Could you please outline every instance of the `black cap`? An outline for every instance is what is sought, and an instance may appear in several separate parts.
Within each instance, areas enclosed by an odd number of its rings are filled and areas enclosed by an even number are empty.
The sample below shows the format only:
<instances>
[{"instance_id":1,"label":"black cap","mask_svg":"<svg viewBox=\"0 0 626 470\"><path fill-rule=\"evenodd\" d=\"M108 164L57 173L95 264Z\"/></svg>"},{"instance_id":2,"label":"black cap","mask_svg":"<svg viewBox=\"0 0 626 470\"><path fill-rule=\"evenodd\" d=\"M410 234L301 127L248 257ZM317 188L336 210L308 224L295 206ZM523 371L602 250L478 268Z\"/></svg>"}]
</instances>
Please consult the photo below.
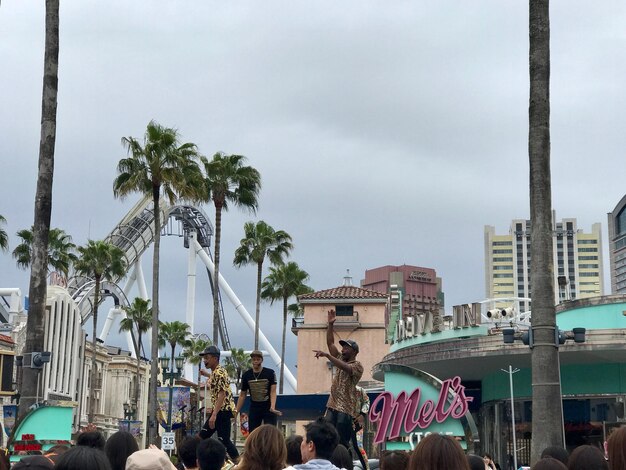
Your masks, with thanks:
<instances>
[{"instance_id":1,"label":"black cap","mask_svg":"<svg viewBox=\"0 0 626 470\"><path fill-rule=\"evenodd\" d=\"M55 467L51 460L46 457L39 455L30 456L24 457L18 462L14 464L12 468L19 470L51 470Z\"/></svg>"},{"instance_id":2,"label":"black cap","mask_svg":"<svg viewBox=\"0 0 626 470\"><path fill-rule=\"evenodd\" d=\"M220 351L216 346L212 345L208 347L203 351L203 352L198 355L202 356L209 355L217 357L220 357L221 352Z\"/></svg>"},{"instance_id":3,"label":"black cap","mask_svg":"<svg viewBox=\"0 0 626 470\"><path fill-rule=\"evenodd\" d=\"M347 346L351 347L357 354L359 351L359 347L356 341L348 339L349 340L341 340L340 339L339 344L343 346Z\"/></svg>"}]
</instances>

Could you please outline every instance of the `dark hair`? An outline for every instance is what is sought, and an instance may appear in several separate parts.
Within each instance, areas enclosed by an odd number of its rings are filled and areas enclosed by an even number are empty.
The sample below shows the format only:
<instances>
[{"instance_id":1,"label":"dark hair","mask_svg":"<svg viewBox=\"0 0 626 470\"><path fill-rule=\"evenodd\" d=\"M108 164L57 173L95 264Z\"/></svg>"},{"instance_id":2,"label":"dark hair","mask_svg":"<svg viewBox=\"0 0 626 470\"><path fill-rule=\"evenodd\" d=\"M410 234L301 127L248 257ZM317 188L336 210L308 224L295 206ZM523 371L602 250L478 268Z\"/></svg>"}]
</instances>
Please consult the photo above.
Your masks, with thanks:
<instances>
[{"instance_id":1,"label":"dark hair","mask_svg":"<svg viewBox=\"0 0 626 470\"><path fill-rule=\"evenodd\" d=\"M104 451L110 463L112 470L124 470L126 465L127 458L133 453L139 450L137 442L135 438L131 433L124 431L118 431L109 437L105 444Z\"/></svg>"},{"instance_id":2,"label":"dark hair","mask_svg":"<svg viewBox=\"0 0 626 470\"><path fill-rule=\"evenodd\" d=\"M186 437L181 443L178 447L178 455L179 459L185 467L189 468L193 467L197 467L197 448L201 440L197 435L192 437Z\"/></svg>"},{"instance_id":3,"label":"dark hair","mask_svg":"<svg viewBox=\"0 0 626 470\"><path fill-rule=\"evenodd\" d=\"M219 440L208 438L209 439L204 439L197 445L196 453L198 465L201 470L220 470L224 465L226 458L226 448Z\"/></svg>"},{"instance_id":4,"label":"dark hair","mask_svg":"<svg viewBox=\"0 0 626 470\"><path fill-rule=\"evenodd\" d=\"M589 445L583 445L576 448L569 457L568 466L568 470L608 470L609 468L608 463L604 457L603 453L599 448Z\"/></svg>"},{"instance_id":5,"label":"dark hair","mask_svg":"<svg viewBox=\"0 0 626 470\"><path fill-rule=\"evenodd\" d=\"M339 442L339 437L335 427L323 418L318 418L317 420L306 425L305 426L305 436L306 442L313 442L315 446L316 457L322 459L330 460L335 449Z\"/></svg>"},{"instance_id":6,"label":"dark hair","mask_svg":"<svg viewBox=\"0 0 626 470\"><path fill-rule=\"evenodd\" d=\"M626 470L626 427L621 427L614 430L610 435L607 442L609 462L611 470Z\"/></svg>"},{"instance_id":7,"label":"dark hair","mask_svg":"<svg viewBox=\"0 0 626 470\"><path fill-rule=\"evenodd\" d=\"M284 438L281 432L274 425L265 424L253 430L247 438L245 443L243 456L241 461L237 467L238 470L283 470L285 466L287 451Z\"/></svg>"},{"instance_id":8,"label":"dark hair","mask_svg":"<svg viewBox=\"0 0 626 470\"><path fill-rule=\"evenodd\" d=\"M302 459L301 448L300 448L303 438L301 435L290 435L286 440L287 455L286 462L288 466L292 465L302 464Z\"/></svg>"},{"instance_id":9,"label":"dark hair","mask_svg":"<svg viewBox=\"0 0 626 470\"><path fill-rule=\"evenodd\" d=\"M381 456L379 461L380 469L383 470L403 470L407 468L409 460L409 453L399 450L393 450L391 451L384 451Z\"/></svg>"},{"instance_id":10,"label":"dark hair","mask_svg":"<svg viewBox=\"0 0 626 470\"><path fill-rule=\"evenodd\" d=\"M545 457L540 459L532 466L532 470L566 470L567 466L559 460L551 457Z\"/></svg>"},{"instance_id":11,"label":"dark hair","mask_svg":"<svg viewBox=\"0 0 626 470\"><path fill-rule=\"evenodd\" d=\"M479 456L474 454L467 454L466 456L470 469L471 470L485 470L485 462L482 457ZM487 455L486 453L485 456Z\"/></svg>"},{"instance_id":12,"label":"dark hair","mask_svg":"<svg viewBox=\"0 0 626 470\"><path fill-rule=\"evenodd\" d=\"M460 444L453 438L449 436L434 433L427 436L421 440L411 455L408 468L412 470L422 469L437 470L446 470L450 469L461 470L469 470L469 465Z\"/></svg>"},{"instance_id":13,"label":"dark hair","mask_svg":"<svg viewBox=\"0 0 626 470\"><path fill-rule=\"evenodd\" d=\"M567 466L568 464L569 453L565 448L558 446L549 446L543 450L540 457L541 459L549 457L553 458L561 462Z\"/></svg>"},{"instance_id":14,"label":"dark hair","mask_svg":"<svg viewBox=\"0 0 626 470\"><path fill-rule=\"evenodd\" d=\"M55 470L112 470L108 459L103 451L99 449L82 445L80 446L76 446L70 449L62 455L59 458L54 466Z\"/></svg>"},{"instance_id":15,"label":"dark hair","mask_svg":"<svg viewBox=\"0 0 626 470\"><path fill-rule=\"evenodd\" d=\"M343 444L338 444L333 453L330 460L335 466L341 469L353 470L353 461L349 452L347 448Z\"/></svg>"},{"instance_id":16,"label":"dark hair","mask_svg":"<svg viewBox=\"0 0 626 470\"><path fill-rule=\"evenodd\" d=\"M100 450L104 450L105 444L105 439L103 435L98 431L90 431L88 432L84 432L79 434L76 441L76 446L83 446L95 448Z\"/></svg>"}]
</instances>

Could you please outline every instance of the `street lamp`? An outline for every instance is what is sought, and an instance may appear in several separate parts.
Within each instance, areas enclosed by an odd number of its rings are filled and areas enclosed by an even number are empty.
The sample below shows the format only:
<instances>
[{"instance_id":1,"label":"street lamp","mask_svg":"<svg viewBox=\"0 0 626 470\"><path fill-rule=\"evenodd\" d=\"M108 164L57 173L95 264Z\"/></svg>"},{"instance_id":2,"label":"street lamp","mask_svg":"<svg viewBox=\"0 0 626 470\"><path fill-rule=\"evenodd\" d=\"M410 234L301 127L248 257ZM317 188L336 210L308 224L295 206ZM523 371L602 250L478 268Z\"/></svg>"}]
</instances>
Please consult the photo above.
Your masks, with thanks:
<instances>
[{"instance_id":1,"label":"street lamp","mask_svg":"<svg viewBox=\"0 0 626 470\"><path fill-rule=\"evenodd\" d=\"M170 380L168 385L169 393L169 401L167 425L167 431L171 433L172 423L173 390L174 381L182 376L182 370L184 366L184 358L180 356L172 359L177 370L175 371L168 372L170 365L170 358L166 357L159 357L159 361L164 381Z\"/></svg>"},{"instance_id":2,"label":"street lamp","mask_svg":"<svg viewBox=\"0 0 626 470\"><path fill-rule=\"evenodd\" d=\"M123 404L124 412L124 419L126 420L127 424L127 429L129 433L130 431L130 421L135 419L135 417L137 409L137 404L134 402L130 403L126 402Z\"/></svg>"}]
</instances>

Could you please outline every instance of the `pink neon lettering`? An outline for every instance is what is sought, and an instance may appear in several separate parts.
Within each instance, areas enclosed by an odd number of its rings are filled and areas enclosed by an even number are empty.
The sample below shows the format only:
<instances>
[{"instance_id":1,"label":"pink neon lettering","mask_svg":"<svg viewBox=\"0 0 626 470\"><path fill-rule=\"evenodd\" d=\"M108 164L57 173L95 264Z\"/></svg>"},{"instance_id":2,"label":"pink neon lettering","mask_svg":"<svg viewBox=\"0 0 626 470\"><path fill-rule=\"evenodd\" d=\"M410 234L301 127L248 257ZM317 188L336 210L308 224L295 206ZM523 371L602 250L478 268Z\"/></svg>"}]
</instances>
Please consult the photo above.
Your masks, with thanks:
<instances>
[{"instance_id":1,"label":"pink neon lettering","mask_svg":"<svg viewBox=\"0 0 626 470\"><path fill-rule=\"evenodd\" d=\"M410 433L418 426L423 429L428 427L434 419L439 423L443 422L450 416L457 420L467 413L469 404L474 398L465 396L465 387L462 386L460 376L443 381L436 405L432 400L427 400L420 404L421 390L417 388L409 395L404 391L400 392L396 398L389 392L382 392L371 405L369 418L372 423L379 423L373 443L378 444L385 441L386 435L390 440L399 437L402 424L406 433ZM454 397L449 403L449 408L445 408L450 390L454 393Z\"/></svg>"}]
</instances>

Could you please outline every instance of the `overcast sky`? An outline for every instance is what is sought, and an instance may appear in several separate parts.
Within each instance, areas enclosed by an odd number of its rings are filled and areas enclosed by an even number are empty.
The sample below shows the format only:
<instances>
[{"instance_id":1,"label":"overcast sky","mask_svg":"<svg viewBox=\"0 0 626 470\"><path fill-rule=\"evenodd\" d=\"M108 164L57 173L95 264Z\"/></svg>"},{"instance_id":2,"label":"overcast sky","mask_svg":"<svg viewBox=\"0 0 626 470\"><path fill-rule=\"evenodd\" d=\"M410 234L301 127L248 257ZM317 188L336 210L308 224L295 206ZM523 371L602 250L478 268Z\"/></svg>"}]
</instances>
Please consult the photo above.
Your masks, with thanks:
<instances>
[{"instance_id":1,"label":"overcast sky","mask_svg":"<svg viewBox=\"0 0 626 470\"><path fill-rule=\"evenodd\" d=\"M207 157L218 151L243 154L262 174L263 184L257 217L231 209L223 218L222 273L252 314L254 310L255 268L234 269L231 261L247 220L261 219L291 234L295 245L292 259L310 274L310 285L317 290L339 286L348 268L357 286L367 268L403 263L434 268L443 280L447 312L455 305L484 299L483 225L495 225L498 233L507 233L512 218L528 218L528 2L495 0L381 1L201 1L167 2L159 0L61 1L59 89L52 225L66 230L78 244L105 237L138 199L115 200L111 190L118 160L126 155L119 141L124 135L141 138L150 119L178 129L184 141L194 142ZM565 0L551 2L551 114L553 206L558 218L575 217L583 230L600 221L606 238L606 215L626 192L623 163L626 146L626 3L620 0L597 2ZM17 245L16 231L32 224L39 140L44 36L44 1L3 0L0 6L0 214L6 218L11 250ZM184 319L187 255L179 238L166 238L162 244L161 304L164 320ZM210 333L211 305L207 278L199 275L195 331ZM18 287L28 293L28 274L18 270L9 254L0 254L0 287ZM261 328L279 351L281 305L263 305ZM254 339L230 305L225 303L232 345L250 349ZM288 357L295 358L296 337L288 333ZM142 262L148 279L152 256L149 252ZM295 359L286 362L295 374ZM203 209L213 218L213 207Z\"/></svg>"}]
</instances>

